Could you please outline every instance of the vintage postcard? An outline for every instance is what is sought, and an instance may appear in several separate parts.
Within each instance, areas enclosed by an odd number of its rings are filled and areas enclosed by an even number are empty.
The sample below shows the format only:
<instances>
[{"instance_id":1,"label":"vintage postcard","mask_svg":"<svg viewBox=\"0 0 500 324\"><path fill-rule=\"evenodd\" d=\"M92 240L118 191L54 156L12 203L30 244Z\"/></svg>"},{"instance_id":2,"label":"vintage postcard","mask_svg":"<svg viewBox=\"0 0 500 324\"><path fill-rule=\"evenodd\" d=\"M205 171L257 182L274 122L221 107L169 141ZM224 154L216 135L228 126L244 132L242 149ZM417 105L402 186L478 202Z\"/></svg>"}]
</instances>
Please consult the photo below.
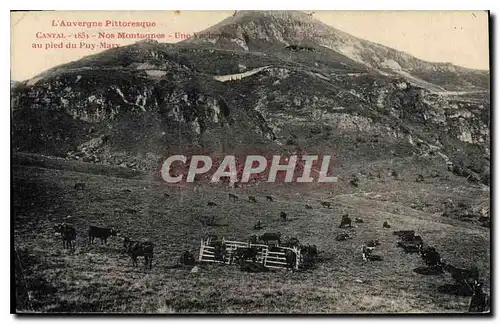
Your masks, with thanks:
<instances>
[{"instance_id":1,"label":"vintage postcard","mask_svg":"<svg viewBox=\"0 0 500 324\"><path fill-rule=\"evenodd\" d=\"M15 11L11 12L11 72L12 248L12 313L257 314L358 314L461 313L490 314L491 268L490 197L490 128L489 13L482 11Z\"/></svg>"}]
</instances>

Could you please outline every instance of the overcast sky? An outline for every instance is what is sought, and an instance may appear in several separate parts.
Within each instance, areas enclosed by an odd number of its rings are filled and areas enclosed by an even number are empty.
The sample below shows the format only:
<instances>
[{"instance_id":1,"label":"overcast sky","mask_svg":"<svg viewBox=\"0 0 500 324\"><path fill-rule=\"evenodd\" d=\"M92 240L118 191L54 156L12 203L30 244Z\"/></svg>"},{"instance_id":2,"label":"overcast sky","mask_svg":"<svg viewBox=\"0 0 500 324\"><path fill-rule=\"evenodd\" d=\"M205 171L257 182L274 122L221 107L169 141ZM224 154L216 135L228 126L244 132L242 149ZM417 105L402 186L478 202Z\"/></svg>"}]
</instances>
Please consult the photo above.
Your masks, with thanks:
<instances>
[{"instance_id":1,"label":"overcast sky","mask_svg":"<svg viewBox=\"0 0 500 324\"><path fill-rule=\"evenodd\" d=\"M488 38L488 17L486 12L473 11L326 11L315 11L314 17L334 27L358 37L404 51L417 57L432 62L451 62L457 65L480 69L488 69L489 63ZM91 34L101 31L114 32L154 32L174 34L175 32L189 34L200 31L213 25L234 13L234 11L183 11L179 13L171 11L144 11L94 12L48 11L47 12L11 13L11 76L13 80L25 80L49 68L101 51L96 49L32 49L32 43L50 44L51 39L36 39L37 32L46 33L56 33L60 32L73 33L85 31ZM155 22L158 26L150 29L130 28L96 28L88 29L80 27L69 28L53 27L52 20L79 21L104 21L108 19ZM131 44L137 40L110 41L123 45ZM85 42L98 44L101 40L91 38ZM165 41L175 42L180 40L172 38ZM80 39L73 42L79 45Z\"/></svg>"}]
</instances>

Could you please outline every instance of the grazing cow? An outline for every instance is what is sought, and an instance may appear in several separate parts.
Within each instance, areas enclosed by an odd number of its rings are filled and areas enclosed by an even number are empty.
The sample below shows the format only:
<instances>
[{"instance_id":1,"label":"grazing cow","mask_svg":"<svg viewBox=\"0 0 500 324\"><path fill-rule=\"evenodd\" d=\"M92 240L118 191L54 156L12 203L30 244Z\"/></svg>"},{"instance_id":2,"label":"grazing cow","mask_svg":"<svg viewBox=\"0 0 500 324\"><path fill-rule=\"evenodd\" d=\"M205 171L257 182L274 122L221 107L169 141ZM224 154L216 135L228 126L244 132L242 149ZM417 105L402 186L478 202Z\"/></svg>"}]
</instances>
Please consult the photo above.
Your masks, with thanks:
<instances>
[{"instance_id":1,"label":"grazing cow","mask_svg":"<svg viewBox=\"0 0 500 324\"><path fill-rule=\"evenodd\" d=\"M241 260L245 261L249 259L253 262L255 263L257 260L257 255L259 251L260 250L255 247L239 247L233 252L232 256L236 261L241 262L240 260Z\"/></svg>"},{"instance_id":2,"label":"grazing cow","mask_svg":"<svg viewBox=\"0 0 500 324\"><path fill-rule=\"evenodd\" d=\"M364 223L364 220L360 218L358 218L356 217L354 222L357 223Z\"/></svg>"},{"instance_id":3,"label":"grazing cow","mask_svg":"<svg viewBox=\"0 0 500 324\"><path fill-rule=\"evenodd\" d=\"M437 266L441 264L442 263L441 258L439 252L438 253L435 249L424 253L422 256L423 259L426 264L430 266Z\"/></svg>"},{"instance_id":4,"label":"grazing cow","mask_svg":"<svg viewBox=\"0 0 500 324\"><path fill-rule=\"evenodd\" d=\"M258 230L262 229L261 222L259 219L254 225L254 230Z\"/></svg>"},{"instance_id":5,"label":"grazing cow","mask_svg":"<svg viewBox=\"0 0 500 324\"><path fill-rule=\"evenodd\" d=\"M74 249L76 244L76 229L73 227L65 223L61 223L54 226L54 230L58 233L60 233L63 244L63 249L67 248L72 249Z\"/></svg>"},{"instance_id":6,"label":"grazing cow","mask_svg":"<svg viewBox=\"0 0 500 324\"><path fill-rule=\"evenodd\" d=\"M259 240L265 242L265 244L268 244L268 242L273 241L277 242L278 245L280 245L281 241L281 233L264 233L263 235L259 236Z\"/></svg>"},{"instance_id":7,"label":"grazing cow","mask_svg":"<svg viewBox=\"0 0 500 324\"><path fill-rule=\"evenodd\" d=\"M383 224L383 228L391 228L391 226L386 220Z\"/></svg>"},{"instance_id":8,"label":"grazing cow","mask_svg":"<svg viewBox=\"0 0 500 324\"><path fill-rule=\"evenodd\" d=\"M234 194L230 193L228 195L230 200L236 201L238 200L238 196Z\"/></svg>"},{"instance_id":9,"label":"grazing cow","mask_svg":"<svg viewBox=\"0 0 500 324\"><path fill-rule=\"evenodd\" d=\"M282 222L286 222L287 220L287 214L284 212L280 212L280 218Z\"/></svg>"},{"instance_id":10,"label":"grazing cow","mask_svg":"<svg viewBox=\"0 0 500 324\"><path fill-rule=\"evenodd\" d=\"M344 233L337 235L335 238L336 241L344 241L350 238L349 234L347 233Z\"/></svg>"},{"instance_id":11,"label":"grazing cow","mask_svg":"<svg viewBox=\"0 0 500 324\"><path fill-rule=\"evenodd\" d=\"M305 207L307 209L312 209L312 206L308 204L306 204Z\"/></svg>"},{"instance_id":12,"label":"grazing cow","mask_svg":"<svg viewBox=\"0 0 500 324\"><path fill-rule=\"evenodd\" d=\"M100 238L101 239L101 243L107 244L107 239L112 236L118 236L119 232L112 227L113 228L106 228L90 225L88 231L89 243L93 245L95 237L96 238Z\"/></svg>"},{"instance_id":13,"label":"grazing cow","mask_svg":"<svg viewBox=\"0 0 500 324\"><path fill-rule=\"evenodd\" d=\"M180 264L185 265L193 266L196 263L194 255L190 252L188 251L186 251L182 253L180 257Z\"/></svg>"},{"instance_id":14,"label":"grazing cow","mask_svg":"<svg viewBox=\"0 0 500 324\"><path fill-rule=\"evenodd\" d=\"M405 242L412 242L416 244L417 244L424 241L420 235L414 235L414 233L410 233L412 234L402 235L400 235L400 239Z\"/></svg>"},{"instance_id":15,"label":"grazing cow","mask_svg":"<svg viewBox=\"0 0 500 324\"><path fill-rule=\"evenodd\" d=\"M380 245L379 239L374 239L376 240L371 240L365 243L367 247L375 247Z\"/></svg>"},{"instance_id":16,"label":"grazing cow","mask_svg":"<svg viewBox=\"0 0 500 324\"><path fill-rule=\"evenodd\" d=\"M256 203L257 201L255 197L253 196L248 196L248 198L249 202L253 202Z\"/></svg>"},{"instance_id":17,"label":"grazing cow","mask_svg":"<svg viewBox=\"0 0 500 324\"><path fill-rule=\"evenodd\" d=\"M483 283L479 281L475 280L473 286L473 295L471 299L469 307L468 312L477 313L482 313L488 311L489 305L489 299L488 295L484 293L482 289Z\"/></svg>"},{"instance_id":18,"label":"grazing cow","mask_svg":"<svg viewBox=\"0 0 500 324\"><path fill-rule=\"evenodd\" d=\"M294 251L288 250L285 251L285 256L287 269L291 269L293 273L296 269L297 257L297 255Z\"/></svg>"},{"instance_id":19,"label":"grazing cow","mask_svg":"<svg viewBox=\"0 0 500 324\"><path fill-rule=\"evenodd\" d=\"M84 190L85 188L85 183L75 183L74 188L76 190Z\"/></svg>"},{"instance_id":20,"label":"grazing cow","mask_svg":"<svg viewBox=\"0 0 500 324\"><path fill-rule=\"evenodd\" d=\"M324 207L329 208L331 208L331 203L329 202L321 201L321 205Z\"/></svg>"},{"instance_id":21,"label":"grazing cow","mask_svg":"<svg viewBox=\"0 0 500 324\"><path fill-rule=\"evenodd\" d=\"M318 254L318 250L316 245L301 245L300 247L300 251L302 256L309 256L313 262L315 258L316 258Z\"/></svg>"},{"instance_id":22,"label":"grazing cow","mask_svg":"<svg viewBox=\"0 0 500 324\"><path fill-rule=\"evenodd\" d=\"M273 202L273 197L268 195L267 197L266 195L266 200L272 202Z\"/></svg>"},{"instance_id":23,"label":"grazing cow","mask_svg":"<svg viewBox=\"0 0 500 324\"><path fill-rule=\"evenodd\" d=\"M468 269L454 267L453 265L448 264L444 266L444 270L449 273L450 273L457 283L473 290L472 286L474 282L479 280L479 270L475 267Z\"/></svg>"},{"instance_id":24,"label":"grazing cow","mask_svg":"<svg viewBox=\"0 0 500 324\"><path fill-rule=\"evenodd\" d=\"M207 204L207 206L216 206L217 204L213 202L209 201Z\"/></svg>"},{"instance_id":25,"label":"grazing cow","mask_svg":"<svg viewBox=\"0 0 500 324\"><path fill-rule=\"evenodd\" d=\"M152 267L152 263L154 251L154 244L149 241L142 242L134 241L129 241L127 251L131 258L134 266L137 266L137 259L140 255L144 257L144 263L145 267L151 269ZM125 241L124 244L125 246Z\"/></svg>"},{"instance_id":26,"label":"grazing cow","mask_svg":"<svg viewBox=\"0 0 500 324\"><path fill-rule=\"evenodd\" d=\"M341 224L340 222L339 228L342 228L347 227L352 228L352 220L350 219L348 214L344 214L342 217Z\"/></svg>"}]
</instances>

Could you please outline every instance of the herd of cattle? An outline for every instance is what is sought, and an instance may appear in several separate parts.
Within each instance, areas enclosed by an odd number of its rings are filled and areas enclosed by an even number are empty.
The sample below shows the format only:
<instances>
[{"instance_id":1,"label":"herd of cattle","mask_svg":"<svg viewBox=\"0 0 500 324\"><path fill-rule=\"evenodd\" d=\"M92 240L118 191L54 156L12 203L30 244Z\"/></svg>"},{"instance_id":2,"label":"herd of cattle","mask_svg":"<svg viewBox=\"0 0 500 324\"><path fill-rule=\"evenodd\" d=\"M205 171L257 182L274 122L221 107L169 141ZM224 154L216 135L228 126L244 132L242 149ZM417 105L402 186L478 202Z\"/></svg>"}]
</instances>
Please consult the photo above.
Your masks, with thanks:
<instances>
[{"instance_id":1,"label":"herd of cattle","mask_svg":"<svg viewBox=\"0 0 500 324\"><path fill-rule=\"evenodd\" d=\"M458 268L443 261L439 253L435 247L426 245L420 235L415 235L415 230L402 230L392 232L400 238L396 245L408 253L418 253L427 267L417 268L413 271L425 275L434 275L448 272L456 282L455 288L458 293L472 296L468 312L483 312L488 310L490 301L488 295L482 291L483 282L479 278L479 272L477 268L467 269ZM209 240L214 247L214 260L224 261L229 260L231 264L235 260L242 271L258 272L267 270L257 260L257 256L262 248L257 246L239 247L229 253L223 241L219 239L217 235L208 235L205 239ZM270 251L282 251L280 247L292 248L296 251L300 251L301 263L304 267L310 266L316 261L318 254L317 245L302 245L297 238L289 238L282 243L281 232L249 236L248 242L252 244L262 243L268 245ZM154 243L150 241L136 241L123 237L123 250L131 257L133 265L137 267L137 257L144 257L144 267L151 269L154 252ZM54 225L55 232L60 234L63 244L63 248L71 249L75 248L77 232L75 228L68 223L64 222ZM108 228L91 225L88 229L88 243L93 244L96 238L100 239L102 244L106 244L109 237L120 236L119 231L114 228ZM378 239L365 242L362 246L362 261L381 261L382 257L372 253L380 243ZM287 268L293 270L297 260L297 254L291 249L286 249L285 254ZM192 252L186 251L180 256L179 263L185 265L196 265L196 260ZM342 216L339 228L352 228L352 219L346 214ZM350 238L349 233L345 232L336 237L336 241L344 241ZM281 212L279 218L283 223L287 221L287 213ZM236 195L229 192L229 199L235 201L240 198ZM322 207L331 208L330 202L320 201ZM254 230L259 230L263 227L260 220L254 226ZM248 202L258 202L255 196L248 196ZM381 227L390 228L390 224L386 220ZM354 223L364 223L363 219L355 218ZM274 201L272 196L266 196L267 201ZM214 202L208 202L208 206L216 206ZM312 209L311 205L305 205L306 209ZM213 225L215 218L210 218Z\"/></svg>"}]
</instances>

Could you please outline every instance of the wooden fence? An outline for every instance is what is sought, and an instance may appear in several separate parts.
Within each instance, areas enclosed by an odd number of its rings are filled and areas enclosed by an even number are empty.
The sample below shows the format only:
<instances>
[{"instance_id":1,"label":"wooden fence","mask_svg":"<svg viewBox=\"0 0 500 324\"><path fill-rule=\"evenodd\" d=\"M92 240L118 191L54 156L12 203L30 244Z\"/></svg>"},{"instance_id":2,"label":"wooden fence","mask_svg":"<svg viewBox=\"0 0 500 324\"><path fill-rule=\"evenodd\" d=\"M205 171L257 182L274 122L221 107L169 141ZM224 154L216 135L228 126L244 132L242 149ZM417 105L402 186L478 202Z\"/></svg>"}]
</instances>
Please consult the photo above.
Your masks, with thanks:
<instances>
[{"instance_id":1,"label":"wooden fence","mask_svg":"<svg viewBox=\"0 0 500 324\"><path fill-rule=\"evenodd\" d=\"M215 255L215 246L213 246L211 239L203 240L202 238L200 247L199 260L201 262L210 262L230 264L234 264L234 260L233 256L234 252L237 248L254 247L260 248L256 260L258 263L262 263L266 268L279 269L287 268L287 261L285 256L286 250L290 250L296 254L296 261L293 267L298 271L302 258L299 249L286 247L277 246L272 250L279 250L277 251L270 251L270 246L263 244L254 244L236 241L230 241L223 239L222 243L225 247L226 252L222 260L216 260Z\"/></svg>"}]
</instances>

